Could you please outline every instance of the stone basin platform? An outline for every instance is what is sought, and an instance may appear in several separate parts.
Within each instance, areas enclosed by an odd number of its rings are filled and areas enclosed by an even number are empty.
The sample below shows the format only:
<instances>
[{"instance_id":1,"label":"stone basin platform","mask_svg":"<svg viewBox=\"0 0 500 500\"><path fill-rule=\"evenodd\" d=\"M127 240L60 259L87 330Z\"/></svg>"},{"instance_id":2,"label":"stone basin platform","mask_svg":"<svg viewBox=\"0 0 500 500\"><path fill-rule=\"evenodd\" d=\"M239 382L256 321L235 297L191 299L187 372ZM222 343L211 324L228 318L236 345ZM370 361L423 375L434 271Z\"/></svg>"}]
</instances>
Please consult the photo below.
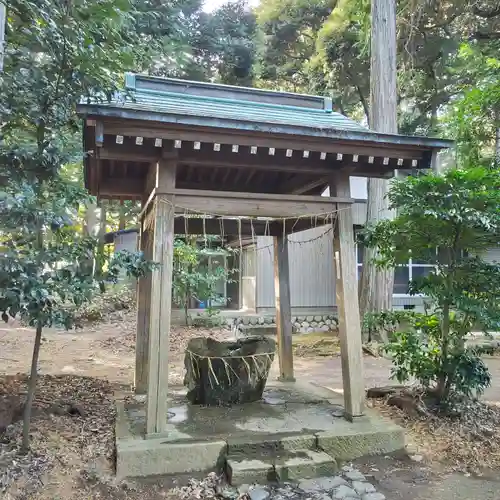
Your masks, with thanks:
<instances>
[{"instance_id":1,"label":"stone basin platform","mask_svg":"<svg viewBox=\"0 0 500 500\"><path fill-rule=\"evenodd\" d=\"M216 470L226 472L229 482L234 485L253 482L294 480L322 476L334 473L340 463L365 456L390 453L404 448L404 432L400 427L368 410L365 416L350 422L343 418L342 395L317 385L296 382L288 383L274 381L267 384L262 401L231 407L202 407L189 404L186 399L186 390L181 386L171 386L169 393L168 429L165 437L145 437L145 402L137 397L117 401L116 443L116 471L119 478L206 472Z\"/></svg>"}]
</instances>

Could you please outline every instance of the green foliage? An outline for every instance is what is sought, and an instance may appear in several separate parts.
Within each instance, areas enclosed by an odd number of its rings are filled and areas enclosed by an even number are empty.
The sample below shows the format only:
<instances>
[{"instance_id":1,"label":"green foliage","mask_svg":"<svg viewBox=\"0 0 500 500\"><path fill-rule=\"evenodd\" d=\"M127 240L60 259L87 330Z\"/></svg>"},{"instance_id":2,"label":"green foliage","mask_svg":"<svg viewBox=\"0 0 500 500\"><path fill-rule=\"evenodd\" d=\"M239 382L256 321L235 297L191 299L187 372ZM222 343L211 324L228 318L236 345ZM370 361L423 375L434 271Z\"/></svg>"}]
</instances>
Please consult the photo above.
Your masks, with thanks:
<instances>
[{"instance_id":1,"label":"green foliage","mask_svg":"<svg viewBox=\"0 0 500 500\"><path fill-rule=\"evenodd\" d=\"M94 261L97 244L95 239L82 235L72 226L72 220L85 195L79 187L66 183L59 178L35 183L8 183L0 201L0 216L2 235L0 242L0 311L3 319L19 316L29 325L41 327L59 325L71 328L77 311L83 304L90 302L95 293L105 289L105 282L116 282L121 269L125 268L128 275L135 277L142 276L152 268L152 264L145 261L140 254L120 253L113 259L105 275L95 275Z\"/></svg>"},{"instance_id":2,"label":"green foliage","mask_svg":"<svg viewBox=\"0 0 500 500\"><path fill-rule=\"evenodd\" d=\"M446 120L449 131L449 135L457 141L458 160L462 164L479 164L490 165L495 162L499 162L500 158L495 158L498 153L500 136L496 134L500 127L500 60L498 56L500 52L500 44L497 44L497 51L492 55L468 43L461 46L458 59L472 82L465 86L461 98L455 103Z\"/></svg>"},{"instance_id":3,"label":"green foliage","mask_svg":"<svg viewBox=\"0 0 500 500\"><path fill-rule=\"evenodd\" d=\"M260 35L258 74L265 84L277 88L306 92L315 92L331 96L337 109L354 117L368 119L370 60L370 2L366 0L315 0L309 3L302 0L272 0L261 3L257 10ZM448 106L454 106L463 93L481 84L478 71L483 57L498 59L498 23L500 12L485 3L466 0L447 2L440 0L421 2L398 0L397 5L397 34L399 129L403 134L434 134L441 130L441 117ZM466 61L462 55L464 44L472 47L476 55Z\"/></svg>"},{"instance_id":4,"label":"green foliage","mask_svg":"<svg viewBox=\"0 0 500 500\"><path fill-rule=\"evenodd\" d=\"M204 258L216 253L219 255L229 255L229 251L219 248L211 248L208 246L201 246L194 240L187 241L176 239L174 245L174 258L173 281L172 292L173 290L173 300L176 305L184 309L186 324L188 324L189 319L188 315L191 299L206 302L210 305L211 301L217 298L216 293L216 285L220 280L224 280L228 281L230 277L230 272L222 266L217 266L215 269L210 267L204 262Z\"/></svg>"},{"instance_id":5,"label":"green foliage","mask_svg":"<svg viewBox=\"0 0 500 500\"><path fill-rule=\"evenodd\" d=\"M7 7L6 40L4 72L0 74L0 123L2 135L0 145L0 173L3 189L0 193L0 312L4 320L17 316L36 329L30 380L25 408L23 434L23 449L29 448L29 420L36 384L37 366L42 330L45 326L60 325L71 328L78 310L109 282L116 281L119 268L124 267L131 276L143 275L153 267L140 256L120 255L110 265L106 274L97 274L95 267L97 241L81 231L78 214L82 207L92 201L82 187L81 176L75 176L70 164L79 165L82 156L79 120L74 110L78 101L92 96L105 100L111 97L124 71L141 68L148 64L156 44L142 44L143 34L137 25L137 11L129 0L74 1L46 0L35 2L28 0L12 0Z\"/></svg>"},{"instance_id":6,"label":"green foliage","mask_svg":"<svg viewBox=\"0 0 500 500\"><path fill-rule=\"evenodd\" d=\"M445 388L447 396L470 397L481 395L491 382L491 378L486 365L473 348L464 348L463 334L461 330L461 324L452 324L448 337L444 339L439 316L431 315L421 316L418 320L413 322L412 328L406 331L395 333L393 342L385 346L385 350L392 356L393 366L390 375L400 383L404 383L415 379L431 393L439 385L441 380L445 380ZM446 354L442 351L446 344Z\"/></svg>"},{"instance_id":7,"label":"green foliage","mask_svg":"<svg viewBox=\"0 0 500 500\"><path fill-rule=\"evenodd\" d=\"M315 41L317 33L335 5L331 0L317 0L313 2L301 0L274 1L262 2L257 10L257 17L261 35L258 70L260 79L268 86L295 91L306 91L309 86L309 79L307 66L309 59L315 54Z\"/></svg>"},{"instance_id":8,"label":"green foliage","mask_svg":"<svg viewBox=\"0 0 500 500\"><path fill-rule=\"evenodd\" d=\"M189 78L204 81L217 81L225 84L251 86L253 81L253 72L255 45L256 20L254 14L248 8L246 0L240 0L222 5L218 10L211 13L200 13L198 17L197 28L190 39L192 62L186 65L184 75Z\"/></svg>"},{"instance_id":9,"label":"green foliage","mask_svg":"<svg viewBox=\"0 0 500 500\"><path fill-rule=\"evenodd\" d=\"M223 318L221 315L219 310L210 307L202 314L198 314L192 318L192 325L198 327L204 327L208 328L219 327L223 324Z\"/></svg>"},{"instance_id":10,"label":"green foliage","mask_svg":"<svg viewBox=\"0 0 500 500\"><path fill-rule=\"evenodd\" d=\"M74 322L76 327L81 327L84 323L100 321L104 320L117 311L126 311L133 310L136 306L136 292L134 288L130 286L119 284L108 284L104 292L93 295L92 299L89 303L84 303L75 313Z\"/></svg>"},{"instance_id":11,"label":"green foliage","mask_svg":"<svg viewBox=\"0 0 500 500\"><path fill-rule=\"evenodd\" d=\"M432 346L433 382L437 380L436 390L439 398L446 401L452 389L463 387L461 379L466 371L473 380L482 381L482 368L473 362L474 355L465 349L464 337L474 327L487 331L497 329L500 325L500 264L484 262L481 258L482 252L500 242L500 171L478 167L448 170L442 175L430 174L394 181L389 196L391 207L397 211L395 219L382 221L364 231L364 244L378 248L380 266L395 266L407 262L409 258L434 266L429 274L413 281L410 285L410 294L425 294L434 304L434 315L431 323L418 326L424 329ZM416 341L411 335L400 339L400 344L411 350Z\"/></svg>"},{"instance_id":12,"label":"green foliage","mask_svg":"<svg viewBox=\"0 0 500 500\"><path fill-rule=\"evenodd\" d=\"M73 133L79 129L79 121L74 112L76 103L82 98L98 94L104 99L111 96L123 71L135 68L147 55L148 47L140 45L138 36L131 28L134 21L134 14L128 0L105 0L98 2L83 0L72 2L45 0L36 3L25 0L9 2L6 31L6 43L4 72L0 76L2 131L8 151L2 150L2 156L18 170L54 174L56 168L69 161L75 144Z\"/></svg>"},{"instance_id":13,"label":"green foliage","mask_svg":"<svg viewBox=\"0 0 500 500\"><path fill-rule=\"evenodd\" d=\"M389 310L391 311L373 312L368 312L363 316L362 330L366 337L369 343L377 333L383 332L385 335L378 335L383 338L387 337L391 341L396 331L405 323L409 322L411 318L416 317L418 314L411 311L400 310Z\"/></svg>"}]
</instances>

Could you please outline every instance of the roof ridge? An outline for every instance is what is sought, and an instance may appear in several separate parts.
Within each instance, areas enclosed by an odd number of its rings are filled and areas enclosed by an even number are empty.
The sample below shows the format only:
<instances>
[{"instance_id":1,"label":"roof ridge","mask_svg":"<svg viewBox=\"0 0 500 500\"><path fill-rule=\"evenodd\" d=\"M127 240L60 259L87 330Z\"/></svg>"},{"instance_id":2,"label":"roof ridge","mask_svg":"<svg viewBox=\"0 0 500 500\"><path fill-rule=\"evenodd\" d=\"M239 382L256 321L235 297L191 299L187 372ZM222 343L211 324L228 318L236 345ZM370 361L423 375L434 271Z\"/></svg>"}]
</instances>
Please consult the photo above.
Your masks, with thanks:
<instances>
[{"instance_id":1,"label":"roof ridge","mask_svg":"<svg viewBox=\"0 0 500 500\"><path fill-rule=\"evenodd\" d=\"M247 100L240 100L228 98L190 94L181 92L176 92L148 89L129 89L128 91L131 95L136 94L136 95L145 94L154 96L177 97L182 99L195 101L198 100L205 102L216 102L228 104L238 104L238 106L246 106L268 108L286 110L305 112L313 112L325 115L338 115L343 117L348 120L358 124L356 121L330 108L322 108L322 109L271 103L259 101Z\"/></svg>"}]
</instances>

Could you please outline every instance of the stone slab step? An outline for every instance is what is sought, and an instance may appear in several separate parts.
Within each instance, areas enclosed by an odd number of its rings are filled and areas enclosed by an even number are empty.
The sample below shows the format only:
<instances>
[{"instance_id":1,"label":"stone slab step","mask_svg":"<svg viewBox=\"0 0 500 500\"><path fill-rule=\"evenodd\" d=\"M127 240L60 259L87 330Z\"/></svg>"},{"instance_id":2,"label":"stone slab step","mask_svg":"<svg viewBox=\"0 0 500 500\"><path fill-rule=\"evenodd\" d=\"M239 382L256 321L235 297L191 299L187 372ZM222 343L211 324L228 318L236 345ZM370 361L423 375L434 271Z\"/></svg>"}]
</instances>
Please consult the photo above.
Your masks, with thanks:
<instances>
[{"instance_id":1,"label":"stone slab step","mask_svg":"<svg viewBox=\"0 0 500 500\"><path fill-rule=\"evenodd\" d=\"M247 456L241 453L229 455L226 462L226 473L229 484L236 486L244 484L293 481L332 475L338 470L337 462L329 455L321 451L306 449L299 449L266 454L259 456Z\"/></svg>"},{"instance_id":2,"label":"stone slab step","mask_svg":"<svg viewBox=\"0 0 500 500\"><path fill-rule=\"evenodd\" d=\"M240 454L257 458L262 454L266 454L284 451L288 451L308 449L312 450L317 448L317 437L313 434L291 433L271 433L267 434L263 433L254 435L242 437L230 437L226 439L228 447L228 454Z\"/></svg>"}]
</instances>

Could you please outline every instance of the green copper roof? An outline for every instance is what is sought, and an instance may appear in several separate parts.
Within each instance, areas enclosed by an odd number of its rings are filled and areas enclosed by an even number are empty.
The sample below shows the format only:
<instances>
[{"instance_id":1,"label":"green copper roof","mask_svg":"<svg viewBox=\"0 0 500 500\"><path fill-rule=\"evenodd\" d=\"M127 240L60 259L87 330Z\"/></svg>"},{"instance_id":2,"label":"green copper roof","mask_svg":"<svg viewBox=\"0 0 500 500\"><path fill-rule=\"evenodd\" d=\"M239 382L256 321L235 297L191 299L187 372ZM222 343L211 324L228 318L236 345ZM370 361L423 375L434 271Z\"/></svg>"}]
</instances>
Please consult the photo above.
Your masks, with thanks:
<instances>
[{"instance_id":1,"label":"green copper roof","mask_svg":"<svg viewBox=\"0 0 500 500\"><path fill-rule=\"evenodd\" d=\"M157 88L129 87L130 95L121 102L120 106L125 109L147 111L178 116L204 117L216 119L231 120L238 122L249 122L274 124L279 125L295 125L303 127L348 130L366 131L367 129L356 122L338 113L331 110L331 100L323 98L316 98L315 103L322 103L321 109L316 108L299 106L302 97L304 104L309 104L308 99L314 100L315 96L297 96L293 94L289 94L251 89L240 89L243 98L238 98L238 94L225 97L229 86L205 84L169 79L164 79L165 83L175 84L173 87L165 85L166 89ZM203 95L183 92L184 85L189 85L193 91L198 90L213 89L212 95ZM265 96L273 96L275 93L277 103L259 100ZM148 78L135 76L136 85L140 77L143 82ZM288 95L293 105L286 104ZM149 81L159 81L150 77ZM134 80L129 76L128 80Z\"/></svg>"},{"instance_id":2,"label":"green copper roof","mask_svg":"<svg viewBox=\"0 0 500 500\"><path fill-rule=\"evenodd\" d=\"M126 74L126 91L110 102L81 103L78 107L78 112L85 116L99 116L124 119L144 120L176 125L210 127L276 134L289 134L329 139L357 140L435 148L446 148L451 146L451 141L377 133L333 110L331 98L267 90L155 77L133 74Z\"/></svg>"}]
</instances>

